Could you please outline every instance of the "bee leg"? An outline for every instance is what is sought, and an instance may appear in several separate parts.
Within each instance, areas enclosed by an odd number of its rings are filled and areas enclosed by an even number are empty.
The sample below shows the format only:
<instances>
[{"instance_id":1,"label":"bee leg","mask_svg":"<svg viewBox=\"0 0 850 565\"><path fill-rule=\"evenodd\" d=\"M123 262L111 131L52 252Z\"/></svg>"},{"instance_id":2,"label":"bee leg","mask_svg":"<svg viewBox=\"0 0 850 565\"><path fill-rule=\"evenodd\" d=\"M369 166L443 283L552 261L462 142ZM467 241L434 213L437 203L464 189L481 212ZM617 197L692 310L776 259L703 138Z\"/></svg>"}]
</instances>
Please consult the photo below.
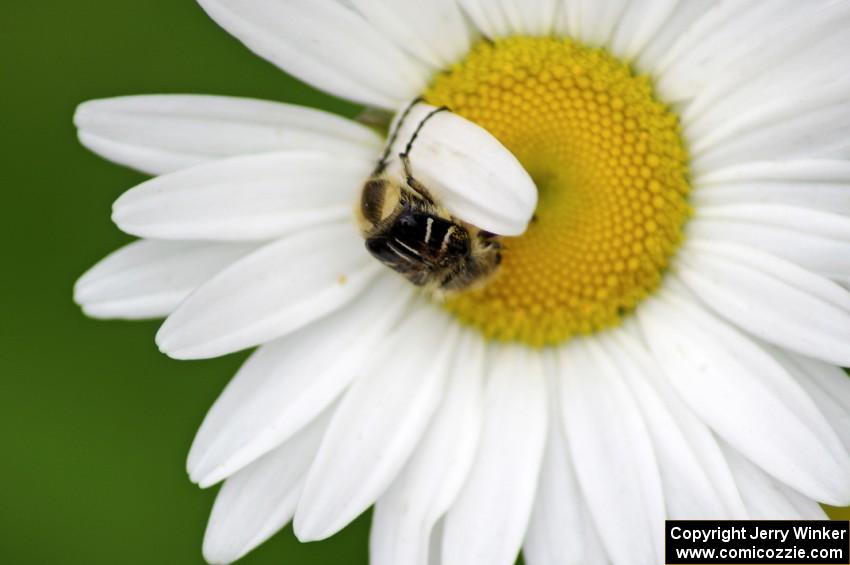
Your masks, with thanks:
<instances>
[{"instance_id":1,"label":"bee leg","mask_svg":"<svg viewBox=\"0 0 850 565\"><path fill-rule=\"evenodd\" d=\"M448 106L442 106L433 110L426 115L419 124L406 145L405 149L399 156L403 166L404 173L408 186L429 202L433 204L434 200L429 191L419 182L413 177L411 168L409 155L413 145L423 127L427 121L437 114L444 111L449 111Z\"/></svg>"},{"instance_id":2,"label":"bee leg","mask_svg":"<svg viewBox=\"0 0 850 565\"><path fill-rule=\"evenodd\" d=\"M410 161L408 154L400 154L399 156L401 160L403 168L406 183L408 187L429 203L434 204L434 199L426 187L412 176Z\"/></svg>"},{"instance_id":3,"label":"bee leg","mask_svg":"<svg viewBox=\"0 0 850 565\"><path fill-rule=\"evenodd\" d=\"M409 105L405 108L395 126L390 133L387 139L385 149L374 171L372 176L376 176L383 172L387 165L390 153L398 135L398 133L413 107L425 100L420 96L413 99Z\"/></svg>"}]
</instances>

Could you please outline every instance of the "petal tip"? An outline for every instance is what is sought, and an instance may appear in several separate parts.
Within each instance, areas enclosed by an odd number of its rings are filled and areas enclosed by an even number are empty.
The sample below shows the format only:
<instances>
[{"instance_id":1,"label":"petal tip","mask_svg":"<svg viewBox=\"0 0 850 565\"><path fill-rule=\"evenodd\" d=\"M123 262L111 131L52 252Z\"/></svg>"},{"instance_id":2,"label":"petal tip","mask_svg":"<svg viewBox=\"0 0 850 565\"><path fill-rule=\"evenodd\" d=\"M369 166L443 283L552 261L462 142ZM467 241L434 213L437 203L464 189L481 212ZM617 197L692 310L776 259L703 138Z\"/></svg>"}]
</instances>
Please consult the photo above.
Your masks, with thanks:
<instances>
[{"instance_id":1,"label":"petal tip","mask_svg":"<svg viewBox=\"0 0 850 565\"><path fill-rule=\"evenodd\" d=\"M179 341L179 335L176 335L168 323L167 319L160 327L155 337L155 342L160 352L169 357L180 360L192 359L192 356L186 355L185 348L180 346Z\"/></svg>"},{"instance_id":2,"label":"petal tip","mask_svg":"<svg viewBox=\"0 0 850 565\"><path fill-rule=\"evenodd\" d=\"M90 282L89 271L78 278L75 282L72 289L72 299L74 303L81 307L85 307L86 300L90 295Z\"/></svg>"},{"instance_id":3,"label":"petal tip","mask_svg":"<svg viewBox=\"0 0 850 565\"><path fill-rule=\"evenodd\" d=\"M202 355L198 355L193 350L193 343L191 343L191 339L187 339L185 324L176 324L173 317L176 311L164 321L158 330L154 340L160 352L169 357L178 360L192 360L206 358Z\"/></svg>"},{"instance_id":4,"label":"petal tip","mask_svg":"<svg viewBox=\"0 0 850 565\"><path fill-rule=\"evenodd\" d=\"M117 316L101 304L96 302L84 303L79 302L78 304L86 317L98 320L109 320L120 319L120 316Z\"/></svg>"},{"instance_id":5,"label":"petal tip","mask_svg":"<svg viewBox=\"0 0 850 565\"><path fill-rule=\"evenodd\" d=\"M219 478L213 474L208 474L204 475L196 476L193 482L202 489L207 489L217 484L222 481L224 477Z\"/></svg>"},{"instance_id":6,"label":"petal tip","mask_svg":"<svg viewBox=\"0 0 850 565\"><path fill-rule=\"evenodd\" d=\"M211 565L228 565L241 558L247 552L242 548L227 541L224 533L217 531L220 529L211 524L207 529L202 546L202 554L205 561Z\"/></svg>"},{"instance_id":7,"label":"petal tip","mask_svg":"<svg viewBox=\"0 0 850 565\"><path fill-rule=\"evenodd\" d=\"M299 504L298 508L292 522L293 531L296 537L300 542L305 543L323 540L327 538L330 534L324 533L319 527L318 523L305 507Z\"/></svg>"},{"instance_id":8,"label":"petal tip","mask_svg":"<svg viewBox=\"0 0 850 565\"><path fill-rule=\"evenodd\" d=\"M72 122L78 130L82 130L85 126L91 116L94 113L97 100L88 100L77 105L73 114Z\"/></svg>"},{"instance_id":9,"label":"petal tip","mask_svg":"<svg viewBox=\"0 0 850 565\"><path fill-rule=\"evenodd\" d=\"M112 206L110 218L114 225L118 227L122 231L126 233L132 233L126 230L133 228L127 224L127 216L125 207L122 204L123 195L114 202Z\"/></svg>"},{"instance_id":10,"label":"petal tip","mask_svg":"<svg viewBox=\"0 0 850 565\"><path fill-rule=\"evenodd\" d=\"M186 463L186 472L191 483L192 483L203 489L207 488L203 483L204 476L205 474L203 468L203 456L200 454L194 454L194 450L190 448L190 453Z\"/></svg>"}]
</instances>

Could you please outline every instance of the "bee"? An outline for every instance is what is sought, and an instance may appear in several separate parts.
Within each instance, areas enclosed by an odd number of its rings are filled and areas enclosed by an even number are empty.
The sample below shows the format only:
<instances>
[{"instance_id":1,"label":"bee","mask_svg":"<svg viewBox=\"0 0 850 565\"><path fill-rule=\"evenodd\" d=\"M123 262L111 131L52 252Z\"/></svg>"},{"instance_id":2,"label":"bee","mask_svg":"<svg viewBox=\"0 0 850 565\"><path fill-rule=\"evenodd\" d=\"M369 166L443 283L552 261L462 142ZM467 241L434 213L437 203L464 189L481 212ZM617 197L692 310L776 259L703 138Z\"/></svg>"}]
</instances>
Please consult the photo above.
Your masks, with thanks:
<instances>
[{"instance_id":1,"label":"bee","mask_svg":"<svg viewBox=\"0 0 850 565\"><path fill-rule=\"evenodd\" d=\"M501 243L495 234L482 230L455 217L439 203L428 188L413 177L410 160L410 152L419 133L427 121L439 112L448 111L444 106L429 112L418 125L402 153L398 154L402 167L403 175L390 174L387 169L393 145L401 125L411 110L421 99L413 101L403 113L389 138L386 150L373 173L363 186L357 215L367 250L383 264L401 274L412 283L438 295L465 290L481 285L493 275L501 261Z\"/></svg>"}]
</instances>

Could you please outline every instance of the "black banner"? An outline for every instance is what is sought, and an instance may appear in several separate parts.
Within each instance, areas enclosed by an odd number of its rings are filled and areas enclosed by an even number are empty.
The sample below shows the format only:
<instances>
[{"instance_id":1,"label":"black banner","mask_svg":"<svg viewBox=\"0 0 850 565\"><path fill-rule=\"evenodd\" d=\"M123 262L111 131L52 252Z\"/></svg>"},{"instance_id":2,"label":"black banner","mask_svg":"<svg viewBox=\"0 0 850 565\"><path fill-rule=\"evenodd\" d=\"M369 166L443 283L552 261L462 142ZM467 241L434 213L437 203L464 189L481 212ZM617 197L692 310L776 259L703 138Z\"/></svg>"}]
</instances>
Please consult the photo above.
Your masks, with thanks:
<instances>
[{"instance_id":1,"label":"black banner","mask_svg":"<svg viewBox=\"0 0 850 565\"><path fill-rule=\"evenodd\" d=\"M672 565L735 564L740 565L806 564L811 565L850 565L850 521L792 521L788 520L766 521L708 521L668 520L665 529L665 564Z\"/></svg>"}]
</instances>

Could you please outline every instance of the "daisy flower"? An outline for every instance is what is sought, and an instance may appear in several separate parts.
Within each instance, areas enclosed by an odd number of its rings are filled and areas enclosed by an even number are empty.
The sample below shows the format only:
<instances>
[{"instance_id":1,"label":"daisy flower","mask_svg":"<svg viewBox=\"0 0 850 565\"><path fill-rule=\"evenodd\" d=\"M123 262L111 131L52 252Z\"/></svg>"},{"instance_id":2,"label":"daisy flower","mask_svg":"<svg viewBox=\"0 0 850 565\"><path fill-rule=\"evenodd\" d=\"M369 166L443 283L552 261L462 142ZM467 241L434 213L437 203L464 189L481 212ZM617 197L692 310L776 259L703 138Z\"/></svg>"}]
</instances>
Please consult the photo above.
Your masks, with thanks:
<instances>
[{"instance_id":1,"label":"daisy flower","mask_svg":"<svg viewBox=\"0 0 850 565\"><path fill-rule=\"evenodd\" d=\"M432 108L448 106L424 125L409 155L413 174L458 220L499 235L502 263L484 284L439 298L422 291L368 254L354 217L362 188L384 150L386 133L328 113L279 103L211 96L139 96L86 102L75 116L82 144L106 158L156 176L118 198L112 218L123 231L142 238L104 259L78 281L74 297L88 315L103 318L167 317L156 338L162 352L179 359L209 358L257 346L208 413L188 454L188 475L203 488L221 483L202 549L210 563L232 563L294 519L294 533L303 541L327 539L374 504L370 548L372 565L510 565L521 551L529 565L661 564L664 518L823 518L820 503L850 504L850 382L840 367L850 365L850 176L850 3L842 1L576 0L200 0L208 15L259 55L312 86L395 116L398 135L387 154L397 176L400 149Z\"/></svg>"}]
</instances>

